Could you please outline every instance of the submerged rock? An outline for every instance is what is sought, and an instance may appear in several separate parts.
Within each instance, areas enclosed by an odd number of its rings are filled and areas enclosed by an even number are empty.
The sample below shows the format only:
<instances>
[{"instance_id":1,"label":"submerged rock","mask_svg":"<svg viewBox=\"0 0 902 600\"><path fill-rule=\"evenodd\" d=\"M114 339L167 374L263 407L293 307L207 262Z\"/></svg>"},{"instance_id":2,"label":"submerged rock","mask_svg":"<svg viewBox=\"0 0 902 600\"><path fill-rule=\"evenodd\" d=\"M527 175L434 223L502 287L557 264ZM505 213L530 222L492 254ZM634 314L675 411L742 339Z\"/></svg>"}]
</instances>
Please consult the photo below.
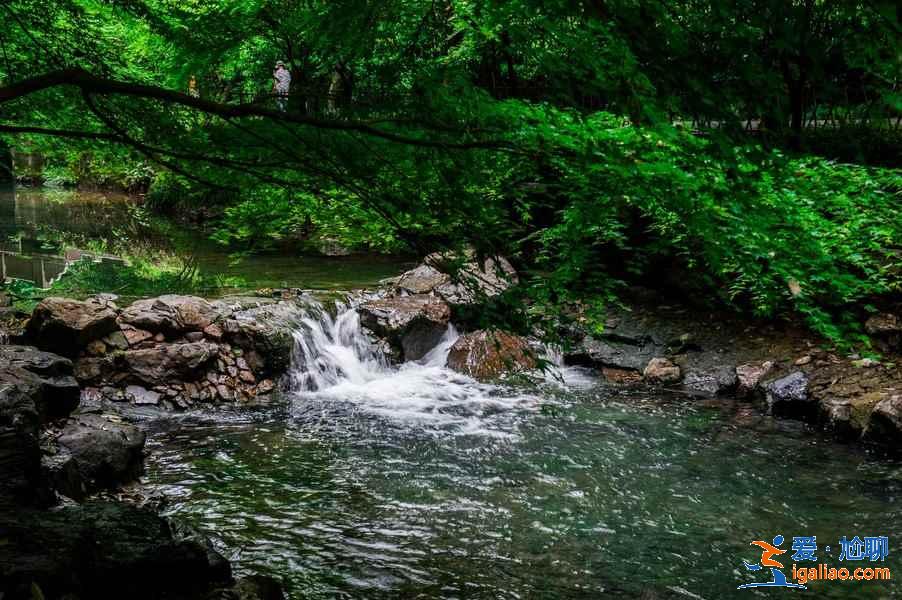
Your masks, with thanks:
<instances>
[{"instance_id":1,"label":"submerged rock","mask_svg":"<svg viewBox=\"0 0 902 600\"><path fill-rule=\"evenodd\" d=\"M96 299L91 299L83 302L61 298L47 298L38 304L28 322L26 329L26 339L41 349L74 358L82 348L92 341L103 337L117 330L117 309L112 303Z\"/></svg>"},{"instance_id":2,"label":"submerged rock","mask_svg":"<svg viewBox=\"0 0 902 600\"><path fill-rule=\"evenodd\" d=\"M482 330L463 335L455 343L450 350L447 364L449 368L480 380L491 380L505 375L537 368L538 362L535 354L526 339L499 330L491 331Z\"/></svg>"}]
</instances>

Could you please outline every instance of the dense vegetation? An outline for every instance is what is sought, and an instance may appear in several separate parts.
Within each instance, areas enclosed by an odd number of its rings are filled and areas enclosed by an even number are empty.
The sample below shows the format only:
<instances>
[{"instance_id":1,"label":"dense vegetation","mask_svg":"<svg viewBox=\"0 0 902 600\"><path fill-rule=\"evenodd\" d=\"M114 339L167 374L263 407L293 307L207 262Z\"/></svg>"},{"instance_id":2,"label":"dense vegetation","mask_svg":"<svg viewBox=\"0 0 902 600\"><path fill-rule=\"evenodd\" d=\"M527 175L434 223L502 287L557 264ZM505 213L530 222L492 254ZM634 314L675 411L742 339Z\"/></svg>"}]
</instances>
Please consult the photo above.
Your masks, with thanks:
<instances>
[{"instance_id":1,"label":"dense vegetation","mask_svg":"<svg viewBox=\"0 0 902 600\"><path fill-rule=\"evenodd\" d=\"M7 27L0 34L0 129L18 149L38 148L55 159L57 178L134 187L150 185L149 201L160 210L186 212L218 203L223 210L215 238L240 248L267 249L303 231L378 250L428 251L465 246L511 256L527 277L516 293L529 296L533 318L580 312L590 319L627 284L655 282L698 298L769 316L802 314L812 326L835 340L855 340L861 310L898 295L902 222L896 207L900 198L900 8L888 0L602 1L327 1L13 0L0 5ZM269 92L271 67L278 58L288 63L294 79L287 112L278 111ZM198 95L187 94L193 76Z\"/></svg>"}]
</instances>

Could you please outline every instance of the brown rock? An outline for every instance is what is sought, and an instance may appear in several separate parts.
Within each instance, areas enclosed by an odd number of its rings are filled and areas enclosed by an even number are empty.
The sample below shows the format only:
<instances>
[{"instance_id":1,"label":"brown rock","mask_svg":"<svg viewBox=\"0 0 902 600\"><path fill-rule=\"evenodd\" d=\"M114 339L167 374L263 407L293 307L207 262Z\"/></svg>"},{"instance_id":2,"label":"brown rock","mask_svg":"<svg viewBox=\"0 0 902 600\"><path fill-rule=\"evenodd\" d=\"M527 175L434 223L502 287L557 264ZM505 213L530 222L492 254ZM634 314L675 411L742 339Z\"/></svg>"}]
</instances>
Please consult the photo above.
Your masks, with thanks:
<instances>
[{"instance_id":1,"label":"brown rock","mask_svg":"<svg viewBox=\"0 0 902 600\"><path fill-rule=\"evenodd\" d=\"M95 340L86 345L85 351L88 355L93 356L103 356L107 351L107 346L103 341L99 340Z\"/></svg>"},{"instance_id":2,"label":"brown rock","mask_svg":"<svg viewBox=\"0 0 902 600\"><path fill-rule=\"evenodd\" d=\"M644 370L643 374L646 379L652 383L667 384L678 383L681 379L681 368L669 360L665 358L653 358L648 364Z\"/></svg>"},{"instance_id":3,"label":"brown rock","mask_svg":"<svg viewBox=\"0 0 902 600\"><path fill-rule=\"evenodd\" d=\"M76 356L81 348L85 347L89 342L103 337L118 329L116 322L117 314L115 305L110 303L93 299L82 302L61 298L47 298L38 304L28 322L26 329L26 337L40 348L70 357Z\"/></svg>"},{"instance_id":4,"label":"brown rock","mask_svg":"<svg viewBox=\"0 0 902 600\"><path fill-rule=\"evenodd\" d=\"M602 367L602 373L606 381L617 384L634 384L639 383L642 379L642 375L637 371L630 369L625 369L613 367Z\"/></svg>"},{"instance_id":5,"label":"brown rock","mask_svg":"<svg viewBox=\"0 0 902 600\"><path fill-rule=\"evenodd\" d=\"M536 356L525 339L502 331L491 331L481 330L461 336L450 349L447 367L480 380L491 380L507 374L519 372L535 368L537 364Z\"/></svg>"},{"instance_id":6,"label":"brown rock","mask_svg":"<svg viewBox=\"0 0 902 600\"><path fill-rule=\"evenodd\" d=\"M764 377L773 369L774 365L773 361L768 361L761 363L747 363L736 367L736 373L738 381L737 395L742 396L747 396L753 392L758 386Z\"/></svg>"}]
</instances>

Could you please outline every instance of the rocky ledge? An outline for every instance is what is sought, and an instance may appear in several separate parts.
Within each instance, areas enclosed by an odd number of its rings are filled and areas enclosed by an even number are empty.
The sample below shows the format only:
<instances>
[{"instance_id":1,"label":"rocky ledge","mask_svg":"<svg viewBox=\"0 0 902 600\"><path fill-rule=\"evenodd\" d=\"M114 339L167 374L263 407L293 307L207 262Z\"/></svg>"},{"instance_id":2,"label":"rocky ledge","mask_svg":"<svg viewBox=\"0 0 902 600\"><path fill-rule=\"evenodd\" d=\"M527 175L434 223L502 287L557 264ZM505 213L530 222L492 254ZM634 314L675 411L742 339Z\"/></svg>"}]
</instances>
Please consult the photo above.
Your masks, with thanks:
<instances>
[{"instance_id":1,"label":"rocky ledge","mask_svg":"<svg viewBox=\"0 0 902 600\"><path fill-rule=\"evenodd\" d=\"M153 511L120 503L95 500L82 504L75 503L100 490L112 490L137 478L143 470L145 436L139 429L116 416L80 407L78 386L70 359L25 346L0 345L0 596L5 600L123 598L149 599L166 598L283 598L277 583L252 580L235 583L229 565L202 536L156 515Z\"/></svg>"},{"instance_id":2,"label":"rocky ledge","mask_svg":"<svg viewBox=\"0 0 902 600\"><path fill-rule=\"evenodd\" d=\"M297 302L258 298L228 298L211 302L199 297L169 295L138 301L123 309L116 306L114 297L100 296L84 301L48 297L37 306L27 323L23 338L26 343L67 357L73 361L75 378L88 396L108 401L157 406L172 410L183 410L199 405L247 404L266 398L275 389L275 379L286 371L290 363L293 342L290 327L284 326L300 314Z\"/></svg>"}]
</instances>

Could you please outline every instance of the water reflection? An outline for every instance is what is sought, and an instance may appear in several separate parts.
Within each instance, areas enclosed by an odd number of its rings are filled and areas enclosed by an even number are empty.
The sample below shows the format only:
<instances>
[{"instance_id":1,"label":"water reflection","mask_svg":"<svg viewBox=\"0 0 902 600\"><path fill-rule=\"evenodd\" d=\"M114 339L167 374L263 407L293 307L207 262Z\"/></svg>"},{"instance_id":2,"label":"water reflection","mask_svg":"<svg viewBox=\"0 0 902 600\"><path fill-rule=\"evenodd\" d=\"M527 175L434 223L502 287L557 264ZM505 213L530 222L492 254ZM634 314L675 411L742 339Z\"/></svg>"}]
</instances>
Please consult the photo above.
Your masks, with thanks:
<instances>
[{"instance_id":1,"label":"water reflection","mask_svg":"<svg viewBox=\"0 0 902 600\"><path fill-rule=\"evenodd\" d=\"M7 258L7 276L34 281L44 288L71 262L86 254L108 260L141 258L153 264L178 265L177 272L187 265L202 279L215 282L206 295L241 292L263 288L296 287L312 289L348 289L373 286L381 279L395 275L410 264L406 259L362 255L339 257L302 256L295 253L247 256L237 261L229 249L210 241L208 231L187 228L153 215L142 209L140 199L117 193L35 188L0 188L0 249Z\"/></svg>"}]
</instances>

